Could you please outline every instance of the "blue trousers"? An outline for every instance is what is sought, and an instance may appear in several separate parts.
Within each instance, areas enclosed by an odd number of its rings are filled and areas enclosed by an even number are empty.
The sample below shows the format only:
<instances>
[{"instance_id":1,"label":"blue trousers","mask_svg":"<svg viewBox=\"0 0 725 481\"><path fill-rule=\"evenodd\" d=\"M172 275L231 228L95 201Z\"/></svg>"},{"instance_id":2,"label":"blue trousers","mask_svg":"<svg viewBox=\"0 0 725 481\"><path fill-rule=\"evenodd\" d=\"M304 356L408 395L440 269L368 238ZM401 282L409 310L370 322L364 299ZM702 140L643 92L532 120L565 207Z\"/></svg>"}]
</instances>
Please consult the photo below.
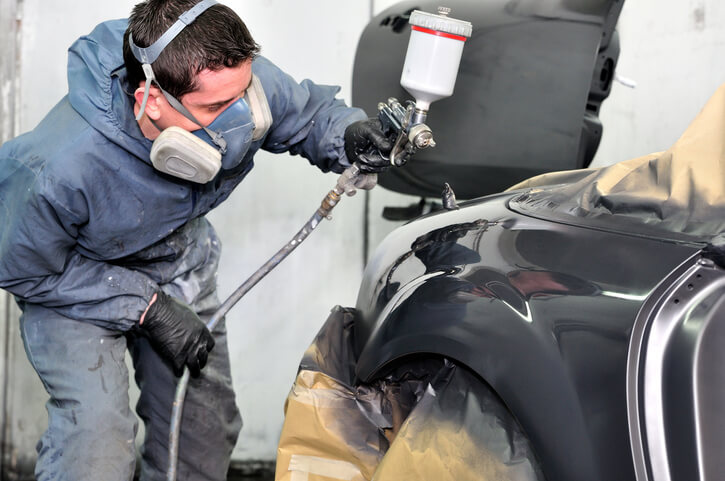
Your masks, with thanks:
<instances>
[{"instance_id":1,"label":"blue trousers","mask_svg":"<svg viewBox=\"0 0 725 481\"><path fill-rule=\"evenodd\" d=\"M27 355L51 398L47 401L48 428L37 445L38 457L35 474L38 481L130 481L133 477L136 459L135 438L139 421L129 407L129 373L124 359L127 348L131 351L140 397L135 410L145 425L145 437L141 453L141 481L165 480L168 463L168 430L177 380L168 364L155 351L144 337L107 329L67 318L40 306L26 304L21 319L21 331ZM232 389L226 331L222 324L214 331L216 343L199 378L191 379L184 406L179 447L178 480L225 480L231 454L241 427L241 420Z\"/></svg>"}]
</instances>

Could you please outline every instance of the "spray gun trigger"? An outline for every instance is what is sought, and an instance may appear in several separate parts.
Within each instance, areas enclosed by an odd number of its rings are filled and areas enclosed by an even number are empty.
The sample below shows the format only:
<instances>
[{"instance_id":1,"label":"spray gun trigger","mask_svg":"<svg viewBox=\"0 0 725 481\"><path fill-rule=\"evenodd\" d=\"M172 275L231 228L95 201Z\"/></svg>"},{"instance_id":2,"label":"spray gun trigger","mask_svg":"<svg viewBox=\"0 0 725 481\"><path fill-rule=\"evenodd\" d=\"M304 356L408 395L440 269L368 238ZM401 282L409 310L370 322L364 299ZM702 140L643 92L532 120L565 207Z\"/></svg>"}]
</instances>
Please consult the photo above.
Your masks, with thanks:
<instances>
[{"instance_id":1,"label":"spray gun trigger","mask_svg":"<svg viewBox=\"0 0 725 481\"><path fill-rule=\"evenodd\" d=\"M417 150L409 141L408 134L405 130L400 130L390 154L390 159L391 165L399 167L406 164L409 159Z\"/></svg>"}]
</instances>

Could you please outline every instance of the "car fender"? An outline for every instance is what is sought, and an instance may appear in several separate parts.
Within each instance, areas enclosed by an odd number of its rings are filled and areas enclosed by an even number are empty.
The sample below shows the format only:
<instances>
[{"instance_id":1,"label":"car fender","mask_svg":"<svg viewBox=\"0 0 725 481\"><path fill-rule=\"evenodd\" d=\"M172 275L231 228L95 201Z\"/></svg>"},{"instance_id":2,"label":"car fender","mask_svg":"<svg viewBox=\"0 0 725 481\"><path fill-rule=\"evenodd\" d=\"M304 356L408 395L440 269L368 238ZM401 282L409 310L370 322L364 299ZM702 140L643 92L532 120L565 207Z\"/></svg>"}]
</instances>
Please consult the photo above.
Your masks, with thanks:
<instances>
[{"instance_id":1,"label":"car fender","mask_svg":"<svg viewBox=\"0 0 725 481\"><path fill-rule=\"evenodd\" d=\"M427 354L447 357L473 370L497 392L528 434L540 456L550 462L543 468L548 478L562 480L605 479L596 463L577 392L551 333L544 332L504 297L467 299L460 294L461 280L440 272L416 280L414 284L401 289L383 312L358 360L357 376L367 382L397 360L414 355ZM450 293L458 293L458 302L451 302ZM501 294L505 287L499 285ZM441 292L450 294L440 297Z\"/></svg>"}]
</instances>

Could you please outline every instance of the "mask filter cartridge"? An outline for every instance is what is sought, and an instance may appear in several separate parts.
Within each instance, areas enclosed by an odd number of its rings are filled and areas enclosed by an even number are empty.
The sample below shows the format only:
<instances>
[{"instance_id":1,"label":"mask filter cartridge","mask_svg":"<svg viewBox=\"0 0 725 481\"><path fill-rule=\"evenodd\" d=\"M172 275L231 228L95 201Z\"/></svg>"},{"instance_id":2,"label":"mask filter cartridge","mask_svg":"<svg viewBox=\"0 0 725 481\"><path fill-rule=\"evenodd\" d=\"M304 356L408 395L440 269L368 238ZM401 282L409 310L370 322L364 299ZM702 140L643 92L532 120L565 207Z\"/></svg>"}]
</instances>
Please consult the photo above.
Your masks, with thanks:
<instances>
[{"instance_id":1,"label":"mask filter cartridge","mask_svg":"<svg viewBox=\"0 0 725 481\"><path fill-rule=\"evenodd\" d=\"M154 141L150 153L150 158L153 165L157 170L179 178L203 184L214 178L221 168L221 155L219 151L194 135L178 127L173 126L164 129Z\"/></svg>"}]
</instances>

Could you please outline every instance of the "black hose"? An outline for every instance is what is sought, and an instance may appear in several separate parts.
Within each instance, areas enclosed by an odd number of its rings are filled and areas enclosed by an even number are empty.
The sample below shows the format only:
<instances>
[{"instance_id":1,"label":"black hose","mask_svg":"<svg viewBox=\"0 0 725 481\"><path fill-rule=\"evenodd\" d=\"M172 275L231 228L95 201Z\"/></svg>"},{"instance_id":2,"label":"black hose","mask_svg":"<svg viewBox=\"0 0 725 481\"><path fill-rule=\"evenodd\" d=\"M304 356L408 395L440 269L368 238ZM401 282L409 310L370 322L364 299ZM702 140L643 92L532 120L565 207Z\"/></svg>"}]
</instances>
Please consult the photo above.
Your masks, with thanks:
<instances>
[{"instance_id":1,"label":"black hose","mask_svg":"<svg viewBox=\"0 0 725 481\"><path fill-rule=\"evenodd\" d=\"M295 236L291 240L241 285L229 297L212 316L206 324L210 332L227 313L244 295L272 270L297 247L302 243L324 218L318 210ZM190 375L188 368L185 368L183 374L178 383L173 405L169 436L169 464L167 475L167 481L175 481L178 463L178 445L180 430L180 424L184 401Z\"/></svg>"},{"instance_id":2,"label":"black hose","mask_svg":"<svg viewBox=\"0 0 725 481\"><path fill-rule=\"evenodd\" d=\"M336 187L327 194L317 211L292 239L232 293L212 316L207 323L207 328L211 331L235 304L253 287L304 241L323 219L327 218L332 209L336 206L344 192L355 184L360 173L358 165L354 165L346 170L341 176ZM182 412L190 375L188 368L185 369L178 383L174 400L170 425L169 439L167 481L176 481L178 462L178 447Z\"/></svg>"}]
</instances>

